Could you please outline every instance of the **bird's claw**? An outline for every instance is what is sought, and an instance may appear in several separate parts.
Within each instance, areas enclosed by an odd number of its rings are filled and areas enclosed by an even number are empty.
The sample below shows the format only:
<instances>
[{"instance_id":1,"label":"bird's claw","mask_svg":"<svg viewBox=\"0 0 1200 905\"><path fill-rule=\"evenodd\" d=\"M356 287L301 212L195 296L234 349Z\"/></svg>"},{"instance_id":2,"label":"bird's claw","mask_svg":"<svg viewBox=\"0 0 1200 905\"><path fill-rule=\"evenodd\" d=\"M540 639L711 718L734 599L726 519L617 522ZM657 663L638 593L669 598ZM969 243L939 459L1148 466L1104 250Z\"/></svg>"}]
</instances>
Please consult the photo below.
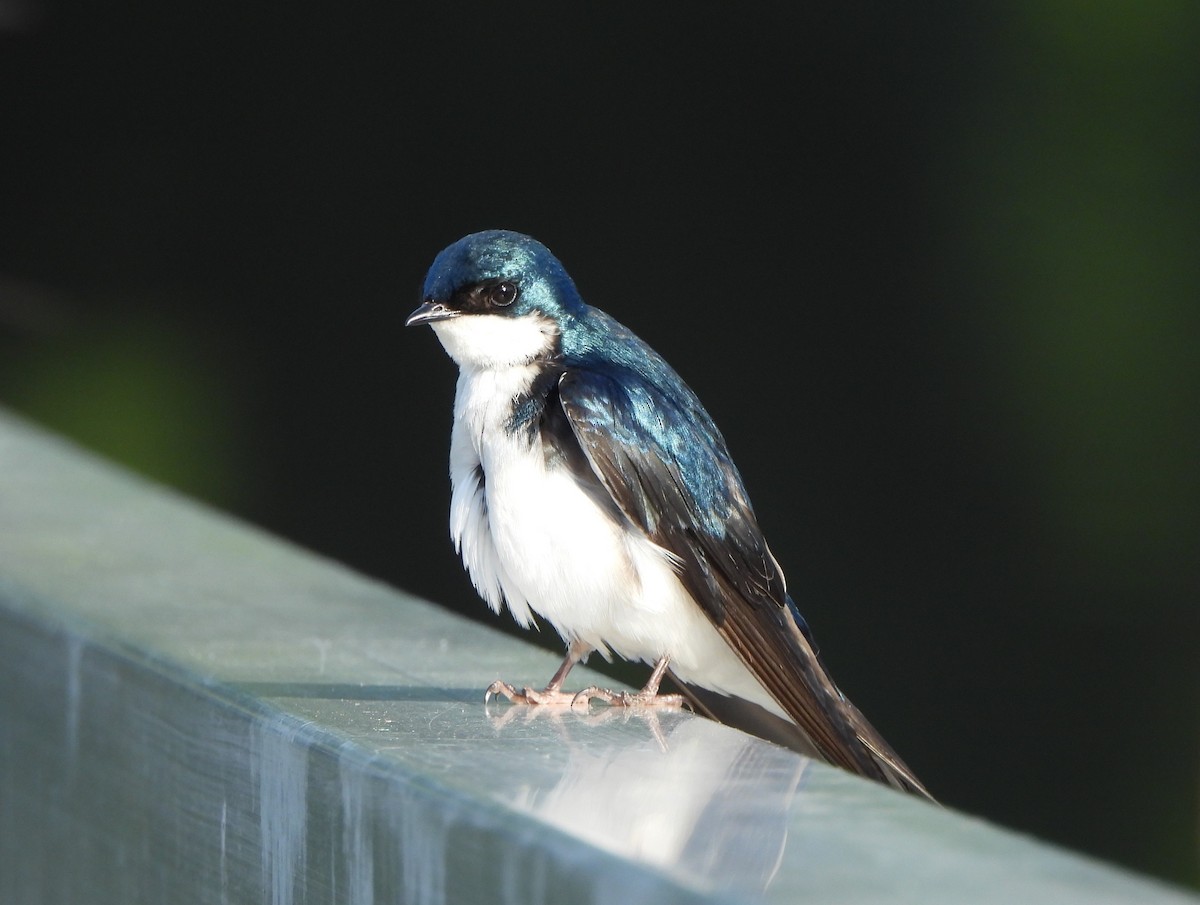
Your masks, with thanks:
<instances>
[{"instance_id":1,"label":"bird's claw","mask_svg":"<svg viewBox=\"0 0 1200 905\"><path fill-rule=\"evenodd\" d=\"M623 691L619 692L592 686L577 693L573 699L575 705L587 707L593 699L602 701L611 707L642 708L649 708L669 710L678 710L683 708L685 704L683 696L678 694L659 694L653 691L645 691L633 693Z\"/></svg>"},{"instance_id":2,"label":"bird's claw","mask_svg":"<svg viewBox=\"0 0 1200 905\"><path fill-rule=\"evenodd\" d=\"M488 687L485 693L485 705L493 695L502 696L514 704L523 705L546 706L578 706L576 702L578 696L552 688L538 690L528 687L519 690L511 684L498 680Z\"/></svg>"}]
</instances>

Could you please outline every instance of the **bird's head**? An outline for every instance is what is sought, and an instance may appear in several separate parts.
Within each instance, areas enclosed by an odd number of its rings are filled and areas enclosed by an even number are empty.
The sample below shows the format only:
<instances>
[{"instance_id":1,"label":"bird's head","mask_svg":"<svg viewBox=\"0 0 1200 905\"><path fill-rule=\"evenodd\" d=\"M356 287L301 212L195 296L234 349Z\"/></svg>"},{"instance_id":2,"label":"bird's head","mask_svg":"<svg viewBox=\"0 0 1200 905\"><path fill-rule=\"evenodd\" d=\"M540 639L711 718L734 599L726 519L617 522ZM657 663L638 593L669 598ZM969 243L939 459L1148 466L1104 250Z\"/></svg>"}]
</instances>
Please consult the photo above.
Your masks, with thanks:
<instances>
[{"instance_id":1,"label":"bird's head","mask_svg":"<svg viewBox=\"0 0 1200 905\"><path fill-rule=\"evenodd\" d=\"M444 249L435 259L424 282L421 305L407 318L406 325L431 324L449 355L461 366L480 369L511 367L556 355L566 325L587 310L570 278L559 261L542 244L523 234L500 229L470 234Z\"/></svg>"}]
</instances>

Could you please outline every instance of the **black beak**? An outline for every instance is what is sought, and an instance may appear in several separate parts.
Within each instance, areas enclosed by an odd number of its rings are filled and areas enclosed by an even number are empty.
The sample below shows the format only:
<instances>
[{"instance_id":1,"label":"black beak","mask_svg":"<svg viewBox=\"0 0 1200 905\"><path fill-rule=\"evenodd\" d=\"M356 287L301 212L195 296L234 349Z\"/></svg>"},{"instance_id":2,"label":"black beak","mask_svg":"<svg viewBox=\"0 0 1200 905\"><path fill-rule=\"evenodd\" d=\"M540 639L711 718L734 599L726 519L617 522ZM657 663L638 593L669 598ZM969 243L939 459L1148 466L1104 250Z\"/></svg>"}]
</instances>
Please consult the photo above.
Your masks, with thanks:
<instances>
[{"instance_id":1,"label":"black beak","mask_svg":"<svg viewBox=\"0 0 1200 905\"><path fill-rule=\"evenodd\" d=\"M405 326L420 325L453 318L459 316L462 312L449 308L442 302L426 301L413 311L405 321Z\"/></svg>"}]
</instances>

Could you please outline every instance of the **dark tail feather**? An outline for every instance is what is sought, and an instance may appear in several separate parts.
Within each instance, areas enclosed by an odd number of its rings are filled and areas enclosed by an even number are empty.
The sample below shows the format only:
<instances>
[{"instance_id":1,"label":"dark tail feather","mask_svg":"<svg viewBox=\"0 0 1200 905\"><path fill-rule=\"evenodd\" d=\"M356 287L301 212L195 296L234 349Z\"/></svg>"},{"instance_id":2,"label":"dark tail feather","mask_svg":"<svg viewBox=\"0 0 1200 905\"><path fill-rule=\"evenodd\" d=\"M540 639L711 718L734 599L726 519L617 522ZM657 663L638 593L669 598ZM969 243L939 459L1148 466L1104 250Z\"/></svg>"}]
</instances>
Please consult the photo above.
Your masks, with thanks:
<instances>
[{"instance_id":1,"label":"dark tail feather","mask_svg":"<svg viewBox=\"0 0 1200 905\"><path fill-rule=\"evenodd\" d=\"M843 696L842 700L847 721L853 726L858 743L865 748L880 771L882 781L900 790L923 797L931 801L936 801L915 775L853 704Z\"/></svg>"},{"instance_id":2,"label":"dark tail feather","mask_svg":"<svg viewBox=\"0 0 1200 905\"><path fill-rule=\"evenodd\" d=\"M739 729L817 760L835 763L839 760L820 750L798 725L744 699L724 695L696 686L683 683L672 677L696 712L723 724ZM860 748L856 761L868 760L874 769L855 771L902 791L936 801L923 785L857 709L843 697L845 720L854 727L855 742Z\"/></svg>"}]
</instances>

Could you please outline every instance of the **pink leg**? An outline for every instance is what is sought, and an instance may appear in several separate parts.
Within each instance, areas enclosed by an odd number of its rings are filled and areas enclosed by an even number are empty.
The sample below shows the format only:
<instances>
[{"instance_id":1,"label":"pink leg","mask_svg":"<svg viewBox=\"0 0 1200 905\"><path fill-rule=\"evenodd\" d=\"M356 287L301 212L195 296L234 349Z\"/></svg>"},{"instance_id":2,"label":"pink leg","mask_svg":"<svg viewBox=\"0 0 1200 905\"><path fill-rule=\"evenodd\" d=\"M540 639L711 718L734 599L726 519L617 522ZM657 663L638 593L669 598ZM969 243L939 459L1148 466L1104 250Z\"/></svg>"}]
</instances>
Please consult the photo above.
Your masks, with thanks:
<instances>
[{"instance_id":1,"label":"pink leg","mask_svg":"<svg viewBox=\"0 0 1200 905\"><path fill-rule=\"evenodd\" d=\"M569 645L566 657L546 687L540 691L529 687L519 690L509 683L498 680L490 685L485 694L485 703L493 695L501 695L515 704L530 705L547 705L570 706L576 703L576 695L562 692L560 688L573 667L591 651L591 646L579 641L574 641Z\"/></svg>"},{"instance_id":2,"label":"pink leg","mask_svg":"<svg viewBox=\"0 0 1200 905\"><path fill-rule=\"evenodd\" d=\"M583 690L574 697L576 701L586 704L593 699L602 700L611 706L628 707L656 707L670 709L677 709L683 706L684 700L681 695L659 695L658 690L671 658L665 654L656 664L647 683L639 693L617 692L593 686Z\"/></svg>"}]
</instances>

